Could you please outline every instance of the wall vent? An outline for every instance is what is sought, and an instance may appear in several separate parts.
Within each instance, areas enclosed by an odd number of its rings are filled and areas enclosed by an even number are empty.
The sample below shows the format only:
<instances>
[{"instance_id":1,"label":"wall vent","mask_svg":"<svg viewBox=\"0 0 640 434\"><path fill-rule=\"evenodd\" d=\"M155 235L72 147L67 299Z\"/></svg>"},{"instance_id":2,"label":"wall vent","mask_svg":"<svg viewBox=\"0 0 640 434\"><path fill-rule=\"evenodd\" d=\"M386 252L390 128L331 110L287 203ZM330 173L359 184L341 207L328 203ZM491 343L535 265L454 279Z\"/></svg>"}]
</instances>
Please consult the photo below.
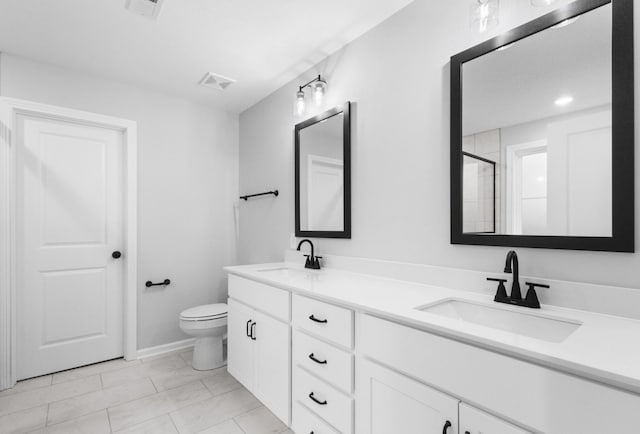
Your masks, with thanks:
<instances>
[{"instance_id":1,"label":"wall vent","mask_svg":"<svg viewBox=\"0 0 640 434\"><path fill-rule=\"evenodd\" d=\"M204 76L198 83L203 86L212 88L223 91L227 89L231 85L235 82L235 80L216 74L209 72L207 72Z\"/></svg>"},{"instance_id":2,"label":"wall vent","mask_svg":"<svg viewBox=\"0 0 640 434\"><path fill-rule=\"evenodd\" d=\"M157 19L163 4L165 0L126 0L126 4L125 7L132 12L139 15L152 19Z\"/></svg>"}]
</instances>

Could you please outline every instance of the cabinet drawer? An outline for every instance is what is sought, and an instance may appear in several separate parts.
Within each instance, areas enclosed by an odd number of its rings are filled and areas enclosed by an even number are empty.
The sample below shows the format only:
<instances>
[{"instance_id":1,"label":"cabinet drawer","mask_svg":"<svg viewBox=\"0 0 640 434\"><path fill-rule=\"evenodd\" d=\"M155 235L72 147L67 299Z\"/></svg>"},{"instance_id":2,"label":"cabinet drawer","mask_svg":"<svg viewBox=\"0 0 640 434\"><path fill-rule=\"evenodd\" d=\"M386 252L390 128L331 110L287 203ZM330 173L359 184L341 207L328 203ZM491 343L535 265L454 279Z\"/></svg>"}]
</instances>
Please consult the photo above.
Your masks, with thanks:
<instances>
[{"instance_id":1,"label":"cabinet drawer","mask_svg":"<svg viewBox=\"0 0 640 434\"><path fill-rule=\"evenodd\" d=\"M349 348L353 348L353 311L315 300L305 297L293 295L293 321L294 325L323 338Z\"/></svg>"},{"instance_id":2,"label":"cabinet drawer","mask_svg":"<svg viewBox=\"0 0 640 434\"><path fill-rule=\"evenodd\" d=\"M321 380L296 367L294 370L293 393L293 400L302 403L327 422L345 434L351 434L353 425L353 400L349 397Z\"/></svg>"},{"instance_id":3,"label":"cabinet drawer","mask_svg":"<svg viewBox=\"0 0 640 434\"><path fill-rule=\"evenodd\" d=\"M325 422L301 404L296 402L293 407L293 421L292 428L295 433L304 434L340 434L336 431Z\"/></svg>"},{"instance_id":4,"label":"cabinet drawer","mask_svg":"<svg viewBox=\"0 0 640 434\"><path fill-rule=\"evenodd\" d=\"M234 275L229 275L229 296L255 308L287 322L290 322L290 293L287 291Z\"/></svg>"},{"instance_id":5,"label":"cabinet drawer","mask_svg":"<svg viewBox=\"0 0 640 434\"><path fill-rule=\"evenodd\" d=\"M293 336L293 364L303 367L314 374L324 379L340 389L349 393L353 391L353 355L345 351L300 332L296 331Z\"/></svg>"}]
</instances>

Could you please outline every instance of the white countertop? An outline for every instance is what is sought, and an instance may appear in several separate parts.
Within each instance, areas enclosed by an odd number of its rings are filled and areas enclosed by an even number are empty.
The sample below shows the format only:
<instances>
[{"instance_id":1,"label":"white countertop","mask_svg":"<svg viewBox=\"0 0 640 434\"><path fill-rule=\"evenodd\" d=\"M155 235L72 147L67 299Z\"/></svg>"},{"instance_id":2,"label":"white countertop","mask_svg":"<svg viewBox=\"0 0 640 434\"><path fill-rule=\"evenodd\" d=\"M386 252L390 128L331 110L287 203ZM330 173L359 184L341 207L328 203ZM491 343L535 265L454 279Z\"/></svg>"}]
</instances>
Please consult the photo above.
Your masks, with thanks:
<instances>
[{"instance_id":1,"label":"white countertop","mask_svg":"<svg viewBox=\"0 0 640 434\"><path fill-rule=\"evenodd\" d=\"M625 389L640 394L640 321L607 315L545 305L534 313L581 322L581 326L563 342L553 343L500 330L421 311L414 309L450 298L493 304L492 298L482 294L384 278L334 269L307 270L300 266L289 263L264 264L224 267L229 273L329 302L417 328L466 343L481 347ZM524 308L495 304L506 309L520 311ZM286 268L291 271L260 271Z\"/></svg>"}]
</instances>

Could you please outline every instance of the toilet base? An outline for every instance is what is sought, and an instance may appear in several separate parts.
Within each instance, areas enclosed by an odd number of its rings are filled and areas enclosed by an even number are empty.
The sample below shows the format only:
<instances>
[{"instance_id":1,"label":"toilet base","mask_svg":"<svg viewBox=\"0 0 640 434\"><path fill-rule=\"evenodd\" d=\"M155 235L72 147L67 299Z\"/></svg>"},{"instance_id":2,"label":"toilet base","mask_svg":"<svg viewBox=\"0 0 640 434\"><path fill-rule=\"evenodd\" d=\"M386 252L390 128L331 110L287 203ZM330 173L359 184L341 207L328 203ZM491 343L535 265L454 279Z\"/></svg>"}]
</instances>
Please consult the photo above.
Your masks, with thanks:
<instances>
[{"instance_id":1,"label":"toilet base","mask_svg":"<svg viewBox=\"0 0 640 434\"><path fill-rule=\"evenodd\" d=\"M223 336L204 336L200 337L197 337L194 346L192 365L193 369L202 371L215 369L224 366L223 343Z\"/></svg>"}]
</instances>

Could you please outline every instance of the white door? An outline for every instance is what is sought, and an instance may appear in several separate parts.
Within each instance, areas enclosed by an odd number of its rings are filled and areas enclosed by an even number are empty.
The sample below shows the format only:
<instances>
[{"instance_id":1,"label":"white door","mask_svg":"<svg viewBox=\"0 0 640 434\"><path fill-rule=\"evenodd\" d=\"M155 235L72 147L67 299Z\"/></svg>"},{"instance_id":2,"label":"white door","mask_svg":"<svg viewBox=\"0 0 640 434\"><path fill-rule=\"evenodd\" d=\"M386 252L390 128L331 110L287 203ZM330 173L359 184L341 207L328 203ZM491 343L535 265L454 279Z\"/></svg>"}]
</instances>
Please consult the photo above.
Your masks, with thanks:
<instances>
[{"instance_id":1,"label":"white door","mask_svg":"<svg viewBox=\"0 0 640 434\"><path fill-rule=\"evenodd\" d=\"M459 409L460 434L527 434L528 432L489 414L485 413L466 404L461 403Z\"/></svg>"},{"instance_id":2,"label":"white door","mask_svg":"<svg viewBox=\"0 0 640 434\"><path fill-rule=\"evenodd\" d=\"M17 117L17 160L16 164L17 216L17 379L27 378L123 356L123 259L113 259L112 252L123 249L123 144L122 133L116 130L66 121L22 115Z\"/></svg>"},{"instance_id":3,"label":"white door","mask_svg":"<svg viewBox=\"0 0 640 434\"><path fill-rule=\"evenodd\" d=\"M275 415L288 425L290 417L290 404L289 400L291 375L290 368L291 359L290 354L291 343L289 326L266 315L255 312L254 340L254 353L255 371L253 392Z\"/></svg>"},{"instance_id":4,"label":"white door","mask_svg":"<svg viewBox=\"0 0 640 434\"><path fill-rule=\"evenodd\" d=\"M318 231L344 231L344 180L343 161L311 154L308 158L308 214L309 230Z\"/></svg>"},{"instance_id":5,"label":"white door","mask_svg":"<svg viewBox=\"0 0 640 434\"><path fill-rule=\"evenodd\" d=\"M458 407L459 401L409 378L382 367L374 363L361 359L356 370L357 380L356 416L357 414L356 430L358 434L415 434L434 433L453 434L458 433Z\"/></svg>"},{"instance_id":6,"label":"white door","mask_svg":"<svg viewBox=\"0 0 640 434\"><path fill-rule=\"evenodd\" d=\"M548 149L549 221L550 233L554 235L610 237L612 233L612 145L611 110L605 110L550 124L548 128L549 144Z\"/></svg>"},{"instance_id":7,"label":"white door","mask_svg":"<svg viewBox=\"0 0 640 434\"><path fill-rule=\"evenodd\" d=\"M253 386L254 356L254 349L253 342L251 338L251 327L254 320L254 310L232 299L228 299L228 319L227 323L228 337L228 346L227 369L229 373L248 389L252 390Z\"/></svg>"}]
</instances>

